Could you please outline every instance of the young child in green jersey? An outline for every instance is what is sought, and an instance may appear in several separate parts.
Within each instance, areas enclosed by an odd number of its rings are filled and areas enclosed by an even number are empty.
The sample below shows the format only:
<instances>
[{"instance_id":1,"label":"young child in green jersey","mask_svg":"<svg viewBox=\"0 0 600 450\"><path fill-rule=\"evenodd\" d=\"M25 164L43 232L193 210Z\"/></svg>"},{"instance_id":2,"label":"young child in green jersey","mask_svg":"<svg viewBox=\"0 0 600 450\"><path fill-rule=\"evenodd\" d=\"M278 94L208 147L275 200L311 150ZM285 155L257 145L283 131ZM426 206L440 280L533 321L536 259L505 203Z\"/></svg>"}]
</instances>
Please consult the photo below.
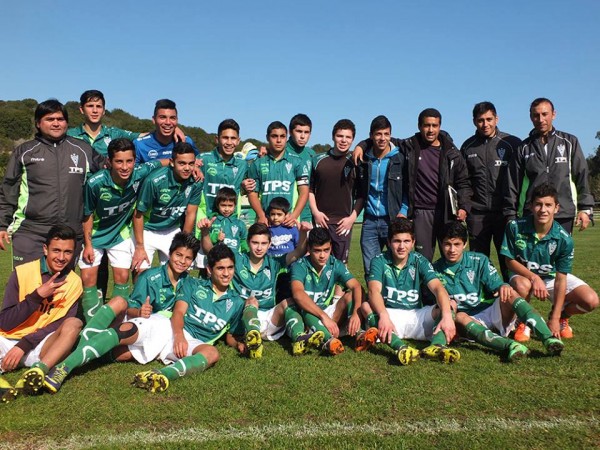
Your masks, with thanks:
<instances>
[{"instance_id":1,"label":"young child in green jersey","mask_svg":"<svg viewBox=\"0 0 600 450\"><path fill-rule=\"evenodd\" d=\"M215 200L215 207L219 214L209 219L205 218L198 221L197 226L201 232L202 249L207 254L212 247L218 243L223 243L230 248L236 253L246 252L248 248L246 240L247 238L247 229L245 223L234 214L236 209L237 201L237 194L231 187L222 187L217 193Z\"/></svg>"}]
</instances>

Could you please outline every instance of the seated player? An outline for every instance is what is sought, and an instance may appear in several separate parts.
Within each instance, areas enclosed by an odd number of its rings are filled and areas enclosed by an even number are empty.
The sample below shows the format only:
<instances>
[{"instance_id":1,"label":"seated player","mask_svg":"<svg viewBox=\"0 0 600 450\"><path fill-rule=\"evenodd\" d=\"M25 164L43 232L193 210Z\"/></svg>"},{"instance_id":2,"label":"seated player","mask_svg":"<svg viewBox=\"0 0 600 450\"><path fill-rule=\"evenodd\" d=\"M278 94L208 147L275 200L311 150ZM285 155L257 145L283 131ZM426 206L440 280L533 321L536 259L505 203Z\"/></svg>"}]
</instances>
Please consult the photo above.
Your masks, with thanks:
<instances>
[{"instance_id":1,"label":"seated player","mask_svg":"<svg viewBox=\"0 0 600 450\"><path fill-rule=\"evenodd\" d=\"M236 214L237 196L235 190L229 187L222 187L217 193L214 204L218 214L210 218L205 218L198 221L197 226L200 229L202 238L202 249L206 254L216 243L223 243L229 247L235 252L243 252L247 251L247 230L245 222L238 218Z\"/></svg>"},{"instance_id":2,"label":"seated player","mask_svg":"<svg viewBox=\"0 0 600 450\"><path fill-rule=\"evenodd\" d=\"M159 370L155 369L135 374L134 385L152 392L161 392L167 389L171 381L193 372L203 371L216 363L220 357L218 350L212 345L227 332L226 340L229 345L237 347L237 343L229 331L236 334L241 328L241 319L244 303L234 290L229 288L234 271L235 257L233 251L221 243L210 250L207 256L207 267L209 279L199 279L188 277L176 295L175 305L171 319L172 333L159 357L161 361L171 365Z\"/></svg>"},{"instance_id":3,"label":"seated player","mask_svg":"<svg viewBox=\"0 0 600 450\"><path fill-rule=\"evenodd\" d=\"M134 360L141 364L145 364L157 358L164 346L165 336L169 336L171 327L170 319L176 296L188 274L189 269L199 250L200 242L190 234L179 232L173 239L169 253L169 259L166 265L151 268L141 274L135 284L130 298L118 296L112 298L107 304L102 306L85 327L81 334L78 346L68 357L49 372L44 381L45 388L52 393L58 392L67 376L75 369L114 350L113 357L118 361L127 361ZM127 321L123 323L117 318L127 312Z\"/></svg>"},{"instance_id":4,"label":"seated player","mask_svg":"<svg viewBox=\"0 0 600 450\"><path fill-rule=\"evenodd\" d=\"M507 337L514 327L515 315L524 323L528 325L542 341L550 354L559 355L564 347L562 342L553 336L539 313L535 310L508 285L504 284L496 269L485 254L465 251L468 234L466 227L459 221L446 224L442 239L442 258L435 262L434 266L451 298L457 305L456 323L464 330L464 335L487 347L503 352L507 352L507 360L512 361L528 354L527 347ZM486 299L497 297L493 302L486 301Z\"/></svg>"},{"instance_id":5,"label":"seated player","mask_svg":"<svg viewBox=\"0 0 600 450\"><path fill-rule=\"evenodd\" d=\"M0 317L0 372L8 372L23 366L30 367L19 380L13 390L5 380L0 385L0 392L3 402L12 401L21 389L26 395L36 393L42 385L44 377L48 370L68 353L75 343L82 326L81 321L75 317L77 312L78 302L82 293L82 281L69 267L75 251L76 231L65 225L57 225L50 229L43 247L44 257L16 267L10 277L6 286Z\"/></svg>"},{"instance_id":6,"label":"seated player","mask_svg":"<svg viewBox=\"0 0 600 450\"><path fill-rule=\"evenodd\" d=\"M89 321L102 302L98 295L96 288L99 267L103 255L107 252L113 272L113 296L120 296L125 298L129 297L129 272L132 260L133 244L130 234L130 224L140 182L153 170L161 166L161 162L156 160L140 165L135 165L135 147L129 139L119 138L111 141L107 148L109 168L100 171L87 180L84 189L84 246L79 263L84 289L82 304L85 321Z\"/></svg>"},{"instance_id":7,"label":"seated player","mask_svg":"<svg viewBox=\"0 0 600 450\"><path fill-rule=\"evenodd\" d=\"M420 352L406 343L402 339L430 340L431 344L422 351L423 356L438 359L447 363L458 361L461 355L456 349L448 348L447 344L454 338L455 330L449 296L436 274L430 262L418 252L414 252L415 239L413 222L405 218L392 220L388 229L388 250L372 259L368 278L369 302L362 305L361 311L369 327L377 328L379 339L393 348L401 365L407 365L418 360ZM426 286L435 297L437 305L423 306L421 290Z\"/></svg>"},{"instance_id":8,"label":"seated player","mask_svg":"<svg viewBox=\"0 0 600 450\"><path fill-rule=\"evenodd\" d=\"M303 257L291 266L291 286L293 299L300 310L305 323L311 331L323 331L325 341L323 345L323 350L331 355L336 355L343 352L344 348L340 338L340 327L347 326L347 333L351 336L356 336L360 329L360 319L358 313L364 293L360 284L343 263L331 255L332 246L330 233L325 228L314 228L310 233L308 239L308 255ZM341 298L334 298L335 285L340 285L348 290Z\"/></svg>"},{"instance_id":9,"label":"seated player","mask_svg":"<svg viewBox=\"0 0 600 450\"><path fill-rule=\"evenodd\" d=\"M278 258L266 255L271 243L271 235L268 227L261 223L255 223L248 229L248 253L237 254L232 286L246 302L243 313L243 320L245 331L245 344L249 357L253 359L263 357L263 338L272 341L279 339L286 331L292 342L292 351L294 355L303 355L310 347L320 348L324 338L323 331L305 333L304 321L293 305L293 301L287 294L277 304L277 279L287 267L306 253L306 232L311 228L308 223L302 222L301 227L302 232L299 246L294 250Z\"/></svg>"},{"instance_id":10,"label":"seated player","mask_svg":"<svg viewBox=\"0 0 600 450\"><path fill-rule=\"evenodd\" d=\"M289 212L290 204L284 197L276 197L271 200L267 209L267 213L269 225L269 229L271 234L271 245L268 250L267 255L274 257L279 257L291 252L298 246L299 240L299 230L295 223L289 226L284 224L285 219Z\"/></svg>"},{"instance_id":11,"label":"seated player","mask_svg":"<svg viewBox=\"0 0 600 450\"><path fill-rule=\"evenodd\" d=\"M584 282L571 273L574 253L573 239L553 218L558 211L557 192L551 185L545 184L534 188L530 207L532 214L523 218L511 221L507 225L501 255L505 256L510 274L510 283L520 296L528 300L533 295L541 300L550 299L553 304L548 320L548 326L555 337L566 339L573 337L573 331L569 324L569 318L573 315L587 313L598 307L599 301L597 293ZM524 324L520 324L514 339L525 341L529 339L528 329Z\"/></svg>"}]
</instances>

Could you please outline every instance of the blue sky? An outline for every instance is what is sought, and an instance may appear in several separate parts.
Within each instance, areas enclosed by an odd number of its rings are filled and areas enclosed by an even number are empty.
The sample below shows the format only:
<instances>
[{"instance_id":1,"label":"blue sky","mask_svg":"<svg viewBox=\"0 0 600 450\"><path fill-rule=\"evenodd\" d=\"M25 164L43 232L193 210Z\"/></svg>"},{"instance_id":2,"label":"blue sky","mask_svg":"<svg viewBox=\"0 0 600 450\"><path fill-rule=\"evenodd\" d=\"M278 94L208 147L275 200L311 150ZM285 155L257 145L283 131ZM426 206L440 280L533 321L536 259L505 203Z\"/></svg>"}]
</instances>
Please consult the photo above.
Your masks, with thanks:
<instances>
[{"instance_id":1,"label":"blue sky","mask_svg":"<svg viewBox=\"0 0 600 450\"><path fill-rule=\"evenodd\" d=\"M366 136L371 119L381 113L391 118L394 136L407 137L415 132L418 112L427 107L437 107L443 114L443 128L450 132L459 145L474 132L470 114L474 103L488 99L497 105L501 129L524 138L532 127L528 115L529 102L540 95L552 99L557 111L556 128L577 135L587 156L600 144L594 137L599 130L600 81L599 35L600 1L513 0L491 2L427 0L413 1L306 0L302 2L270 1L131 1L77 2L58 0L51 2L9 2L3 6L0 21L0 48L4 63L0 67L0 100L31 98L41 101L53 96L61 101L76 100L85 89L100 89L107 95L107 108L121 108L143 118L150 118L155 100L169 97L178 103L180 122L214 132L222 118L233 117L241 124L241 138L263 138L268 123L276 119L287 123L294 113L305 112L313 119L312 143L329 143L331 128L340 117L355 121L358 139Z\"/></svg>"}]
</instances>

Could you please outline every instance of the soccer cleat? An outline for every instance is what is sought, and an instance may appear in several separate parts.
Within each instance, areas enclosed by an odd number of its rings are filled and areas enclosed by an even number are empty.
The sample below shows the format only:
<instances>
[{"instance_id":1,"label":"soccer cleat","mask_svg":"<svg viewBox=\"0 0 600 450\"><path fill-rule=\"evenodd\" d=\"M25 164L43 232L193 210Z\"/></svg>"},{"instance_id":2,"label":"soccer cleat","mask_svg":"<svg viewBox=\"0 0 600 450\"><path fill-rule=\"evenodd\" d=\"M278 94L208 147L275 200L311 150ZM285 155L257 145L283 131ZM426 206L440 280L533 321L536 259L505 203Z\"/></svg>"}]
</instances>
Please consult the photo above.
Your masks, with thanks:
<instances>
[{"instance_id":1,"label":"soccer cleat","mask_svg":"<svg viewBox=\"0 0 600 450\"><path fill-rule=\"evenodd\" d=\"M43 386L45 374L44 374L43 370L38 367L33 367L28 369L18 381L15 387L19 392L25 395L34 395L38 393L39 389Z\"/></svg>"},{"instance_id":2,"label":"soccer cleat","mask_svg":"<svg viewBox=\"0 0 600 450\"><path fill-rule=\"evenodd\" d=\"M292 352L294 356L299 356L304 354L311 348L319 348L322 346L324 339L324 331L316 331L312 333L307 333L300 335L296 341L292 343Z\"/></svg>"},{"instance_id":3,"label":"soccer cleat","mask_svg":"<svg viewBox=\"0 0 600 450\"><path fill-rule=\"evenodd\" d=\"M131 384L132 384L139 388L145 388L149 380L149 376L155 372L157 371L155 370L148 370L146 371L140 372L135 375L133 380Z\"/></svg>"},{"instance_id":4,"label":"soccer cleat","mask_svg":"<svg viewBox=\"0 0 600 450\"><path fill-rule=\"evenodd\" d=\"M341 341L336 338L332 337L324 343L322 347L323 351L333 356L340 354L344 352L344 347Z\"/></svg>"},{"instance_id":5,"label":"soccer cleat","mask_svg":"<svg viewBox=\"0 0 600 450\"><path fill-rule=\"evenodd\" d=\"M0 403L7 403L12 401L16 399L18 395L18 391L10 385L10 384L4 377L0 376Z\"/></svg>"},{"instance_id":6,"label":"soccer cleat","mask_svg":"<svg viewBox=\"0 0 600 450\"><path fill-rule=\"evenodd\" d=\"M526 342L530 340L530 330L525 323L521 322L520 322L517 327L514 334L514 340L518 342Z\"/></svg>"},{"instance_id":7,"label":"soccer cleat","mask_svg":"<svg viewBox=\"0 0 600 450\"><path fill-rule=\"evenodd\" d=\"M135 375L132 384L139 388L144 389L152 393L156 393L165 391L169 386L169 381L167 377L159 371L155 369L147 371L141 372Z\"/></svg>"},{"instance_id":8,"label":"soccer cleat","mask_svg":"<svg viewBox=\"0 0 600 450\"><path fill-rule=\"evenodd\" d=\"M420 352L416 348L405 345L398 350L397 355L398 362L402 365L408 365L418 360L420 356Z\"/></svg>"},{"instance_id":9,"label":"soccer cleat","mask_svg":"<svg viewBox=\"0 0 600 450\"><path fill-rule=\"evenodd\" d=\"M438 360L446 364L457 362L460 358L460 354L458 350L444 346L438 345L431 345L421 350L421 355L427 359Z\"/></svg>"},{"instance_id":10,"label":"soccer cleat","mask_svg":"<svg viewBox=\"0 0 600 450\"><path fill-rule=\"evenodd\" d=\"M570 325L569 324L569 319L567 318L561 318L559 322L560 324L560 335L562 339L569 339L573 338L573 331Z\"/></svg>"},{"instance_id":11,"label":"soccer cleat","mask_svg":"<svg viewBox=\"0 0 600 450\"><path fill-rule=\"evenodd\" d=\"M428 359L435 360L439 359L441 354L442 346L438 345L430 345L421 350L421 356L422 356Z\"/></svg>"},{"instance_id":12,"label":"soccer cleat","mask_svg":"<svg viewBox=\"0 0 600 450\"><path fill-rule=\"evenodd\" d=\"M544 346L549 354L553 356L560 356L560 355L564 348L564 345L562 341L556 338L552 337L551 337L543 341Z\"/></svg>"},{"instance_id":13,"label":"soccer cleat","mask_svg":"<svg viewBox=\"0 0 600 450\"><path fill-rule=\"evenodd\" d=\"M245 339L246 346L248 350L248 355L250 359L258 359L262 357L264 347L262 343L262 338L260 332L257 330L251 330L246 334Z\"/></svg>"},{"instance_id":14,"label":"soccer cleat","mask_svg":"<svg viewBox=\"0 0 600 450\"><path fill-rule=\"evenodd\" d=\"M510 344L508 351L507 360L510 362L515 362L527 356L529 351L527 347L522 344L518 342L514 342Z\"/></svg>"},{"instance_id":15,"label":"soccer cleat","mask_svg":"<svg viewBox=\"0 0 600 450\"><path fill-rule=\"evenodd\" d=\"M355 351L359 352L368 350L374 345L377 340L378 333L378 329L376 327L372 327L367 330L360 332L356 339Z\"/></svg>"},{"instance_id":16,"label":"soccer cleat","mask_svg":"<svg viewBox=\"0 0 600 450\"><path fill-rule=\"evenodd\" d=\"M44 377L44 386L50 393L54 394L58 392L69 373L68 369L64 365L60 365L55 367Z\"/></svg>"}]
</instances>

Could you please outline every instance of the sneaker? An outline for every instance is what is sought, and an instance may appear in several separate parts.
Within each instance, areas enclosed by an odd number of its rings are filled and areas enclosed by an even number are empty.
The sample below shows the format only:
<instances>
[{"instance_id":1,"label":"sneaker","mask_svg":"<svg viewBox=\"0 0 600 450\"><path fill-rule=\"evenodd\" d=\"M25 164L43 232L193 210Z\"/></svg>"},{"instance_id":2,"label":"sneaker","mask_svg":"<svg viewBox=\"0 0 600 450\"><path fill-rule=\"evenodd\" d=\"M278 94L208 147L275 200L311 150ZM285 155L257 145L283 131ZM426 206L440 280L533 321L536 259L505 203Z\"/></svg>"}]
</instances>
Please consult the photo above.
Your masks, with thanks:
<instances>
[{"instance_id":1,"label":"sneaker","mask_svg":"<svg viewBox=\"0 0 600 450\"><path fill-rule=\"evenodd\" d=\"M559 339L552 337L551 337L543 341L544 346L549 354L552 356L560 356L560 355L564 348L564 346L563 342Z\"/></svg>"},{"instance_id":2,"label":"sneaker","mask_svg":"<svg viewBox=\"0 0 600 450\"><path fill-rule=\"evenodd\" d=\"M147 371L141 372L135 375L132 384L139 388L144 389L152 393L156 393L165 391L169 386L169 381L167 377L159 371L155 369Z\"/></svg>"},{"instance_id":3,"label":"sneaker","mask_svg":"<svg viewBox=\"0 0 600 450\"><path fill-rule=\"evenodd\" d=\"M517 327L514 334L514 340L518 342L526 342L530 340L530 331L529 327L527 327L525 323L521 322L520 322Z\"/></svg>"},{"instance_id":4,"label":"sneaker","mask_svg":"<svg viewBox=\"0 0 600 450\"><path fill-rule=\"evenodd\" d=\"M344 352L344 347L342 343L339 339L331 337L330 339L323 344L322 349L325 352L333 356L340 354Z\"/></svg>"},{"instance_id":5,"label":"sneaker","mask_svg":"<svg viewBox=\"0 0 600 450\"><path fill-rule=\"evenodd\" d=\"M522 344L518 342L514 342L510 344L508 351L507 360L510 362L515 362L527 356L529 352L528 348Z\"/></svg>"},{"instance_id":6,"label":"sneaker","mask_svg":"<svg viewBox=\"0 0 600 450\"><path fill-rule=\"evenodd\" d=\"M54 394L58 392L69 373L68 369L64 365L60 365L54 367L44 378L44 386L50 393Z\"/></svg>"},{"instance_id":7,"label":"sneaker","mask_svg":"<svg viewBox=\"0 0 600 450\"><path fill-rule=\"evenodd\" d=\"M453 348L449 348L445 346L437 345L431 345L421 350L421 356L433 360L438 360L446 364L457 362L460 358L460 352Z\"/></svg>"},{"instance_id":8,"label":"sneaker","mask_svg":"<svg viewBox=\"0 0 600 450\"><path fill-rule=\"evenodd\" d=\"M438 345L430 345L421 350L421 356L425 357L426 359L437 360L439 359L441 354L442 348L442 346Z\"/></svg>"},{"instance_id":9,"label":"sneaker","mask_svg":"<svg viewBox=\"0 0 600 450\"><path fill-rule=\"evenodd\" d=\"M28 369L17 382L15 386L19 392L25 395L33 395L37 394L39 390L44 384L44 379L45 375L42 369L38 367L33 367Z\"/></svg>"},{"instance_id":10,"label":"sneaker","mask_svg":"<svg viewBox=\"0 0 600 450\"><path fill-rule=\"evenodd\" d=\"M355 351L359 352L367 350L373 346L377 340L378 332L378 328L372 327L367 330L360 333L356 338Z\"/></svg>"},{"instance_id":11,"label":"sneaker","mask_svg":"<svg viewBox=\"0 0 600 450\"><path fill-rule=\"evenodd\" d=\"M403 346L398 350L397 355L398 360L401 365L408 365L418 360L420 356L420 352L416 348L408 346Z\"/></svg>"},{"instance_id":12,"label":"sneaker","mask_svg":"<svg viewBox=\"0 0 600 450\"><path fill-rule=\"evenodd\" d=\"M560 324L560 335L562 339L570 339L574 337L573 331L569 324L569 319L567 318L561 318L559 322Z\"/></svg>"},{"instance_id":13,"label":"sneaker","mask_svg":"<svg viewBox=\"0 0 600 450\"><path fill-rule=\"evenodd\" d=\"M135 374L134 379L131 384L139 388L145 389L147 384L148 384L150 375L151 375L157 371L153 369L154 370L149 370L141 372Z\"/></svg>"},{"instance_id":14,"label":"sneaker","mask_svg":"<svg viewBox=\"0 0 600 450\"><path fill-rule=\"evenodd\" d=\"M18 395L18 391L10 385L10 384L4 377L0 376L0 403L7 403L15 400Z\"/></svg>"},{"instance_id":15,"label":"sneaker","mask_svg":"<svg viewBox=\"0 0 600 450\"><path fill-rule=\"evenodd\" d=\"M245 339L246 346L248 350L248 355L250 359L258 359L262 357L263 352L263 348L261 333L257 330L251 330L246 334Z\"/></svg>"},{"instance_id":16,"label":"sneaker","mask_svg":"<svg viewBox=\"0 0 600 450\"><path fill-rule=\"evenodd\" d=\"M299 356L304 354L311 348L317 349L322 347L324 339L324 331L316 331L312 333L305 333L299 336L297 340L292 343L292 352L294 356Z\"/></svg>"}]
</instances>

